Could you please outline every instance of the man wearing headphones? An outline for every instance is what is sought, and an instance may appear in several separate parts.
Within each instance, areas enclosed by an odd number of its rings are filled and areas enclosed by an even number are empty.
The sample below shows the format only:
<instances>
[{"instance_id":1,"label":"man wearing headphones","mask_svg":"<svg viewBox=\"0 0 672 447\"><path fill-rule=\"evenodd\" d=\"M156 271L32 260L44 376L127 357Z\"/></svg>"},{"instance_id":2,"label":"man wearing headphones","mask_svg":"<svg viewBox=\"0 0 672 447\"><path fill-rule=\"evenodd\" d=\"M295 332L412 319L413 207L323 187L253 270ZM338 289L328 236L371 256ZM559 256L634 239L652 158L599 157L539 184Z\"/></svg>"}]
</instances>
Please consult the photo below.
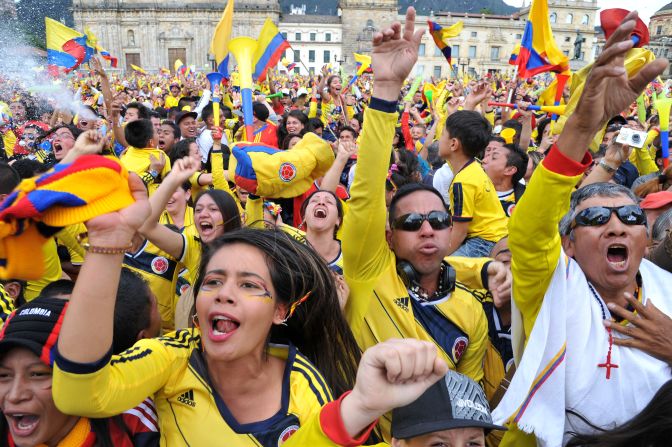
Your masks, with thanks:
<instances>
[{"instance_id":1,"label":"man wearing headphones","mask_svg":"<svg viewBox=\"0 0 672 447\"><path fill-rule=\"evenodd\" d=\"M451 217L441 196L435 189L421 184L409 184L399 189L389 205L389 227L386 231L385 182L398 115L397 101L402 85L415 63L422 32L414 30L415 11L410 7L404 29L397 23L385 33L374 36L372 60L376 77L373 97L366 112L361 136L357 173L350 192L349 209L344 221L342 239L345 277L351 292L345 309L347 319L362 350L390 338L412 338L434 342L441 356L451 368L479 382L483 379L483 363L488 337L487 319L478 301L473 297L470 288L487 288L506 276L506 270L501 264L482 258L450 258L450 265L444 258L450 251ZM389 414L380 419L384 434L389 439ZM494 294L509 286L504 283Z\"/></svg>"}]
</instances>

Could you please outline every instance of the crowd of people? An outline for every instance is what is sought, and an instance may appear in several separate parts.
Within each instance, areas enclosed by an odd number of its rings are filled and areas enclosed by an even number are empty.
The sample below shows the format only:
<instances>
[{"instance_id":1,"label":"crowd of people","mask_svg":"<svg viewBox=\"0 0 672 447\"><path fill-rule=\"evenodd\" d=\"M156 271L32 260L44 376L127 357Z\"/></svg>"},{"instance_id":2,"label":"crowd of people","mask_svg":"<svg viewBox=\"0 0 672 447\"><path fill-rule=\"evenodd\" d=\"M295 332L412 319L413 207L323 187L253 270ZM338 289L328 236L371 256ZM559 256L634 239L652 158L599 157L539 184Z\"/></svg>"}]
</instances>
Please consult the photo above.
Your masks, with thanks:
<instances>
[{"instance_id":1,"label":"crowd of people","mask_svg":"<svg viewBox=\"0 0 672 447\"><path fill-rule=\"evenodd\" d=\"M656 59L634 70L624 62L639 49L630 38L637 16L632 12L610 36L601 54L561 95L568 112L562 118L529 108L553 92L552 75L523 81L500 74L429 81L419 89L410 77L423 33L410 7L404 24L395 23L373 35L372 72L347 80L325 67L317 77L272 72L254 90L253 104L245 103L237 73L214 90L203 73L109 75L96 57L89 61L89 71L58 84L76 98L67 105L7 77L0 87L0 301L0 446L150 446L154 445L307 446L665 446L672 431L672 168L663 155L664 131L655 101L671 94L667 85L657 81L668 61ZM249 106L254 117L249 135L243 118ZM500 106L510 98L516 108Z\"/></svg>"}]
</instances>

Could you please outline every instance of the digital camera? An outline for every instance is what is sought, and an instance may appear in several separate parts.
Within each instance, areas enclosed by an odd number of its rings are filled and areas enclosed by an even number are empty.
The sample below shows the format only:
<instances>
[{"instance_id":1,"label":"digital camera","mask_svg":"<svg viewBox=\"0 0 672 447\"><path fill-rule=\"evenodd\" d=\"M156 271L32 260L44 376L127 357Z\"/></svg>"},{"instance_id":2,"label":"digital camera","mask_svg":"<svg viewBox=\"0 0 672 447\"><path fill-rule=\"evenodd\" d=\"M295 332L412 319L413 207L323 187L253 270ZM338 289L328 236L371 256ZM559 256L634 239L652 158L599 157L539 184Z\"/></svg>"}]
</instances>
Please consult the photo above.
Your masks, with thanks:
<instances>
[{"instance_id":1,"label":"digital camera","mask_svg":"<svg viewBox=\"0 0 672 447\"><path fill-rule=\"evenodd\" d=\"M615 142L625 145L636 148L642 148L646 141L647 137L647 133L642 131L638 131L633 129L627 128L621 128Z\"/></svg>"}]
</instances>

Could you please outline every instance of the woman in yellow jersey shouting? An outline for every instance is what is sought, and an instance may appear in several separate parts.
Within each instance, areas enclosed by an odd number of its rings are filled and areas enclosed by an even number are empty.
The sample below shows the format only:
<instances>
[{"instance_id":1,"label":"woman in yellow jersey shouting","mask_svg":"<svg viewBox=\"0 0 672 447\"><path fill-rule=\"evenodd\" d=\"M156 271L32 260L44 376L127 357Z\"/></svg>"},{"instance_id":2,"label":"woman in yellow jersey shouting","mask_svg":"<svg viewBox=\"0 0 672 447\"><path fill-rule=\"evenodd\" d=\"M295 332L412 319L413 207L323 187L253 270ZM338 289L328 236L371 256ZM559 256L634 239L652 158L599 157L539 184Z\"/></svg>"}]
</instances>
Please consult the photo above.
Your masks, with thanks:
<instances>
[{"instance_id":1,"label":"woman in yellow jersey shouting","mask_svg":"<svg viewBox=\"0 0 672 447\"><path fill-rule=\"evenodd\" d=\"M353 386L359 351L340 310L331 274L317 254L281 231L244 229L227 233L211 242L203 253L199 277L195 285L194 327L160 338L140 341L119 356L110 356L114 303L122 257L134 234L150 213L142 184L133 177L132 188L138 201L124 210L95 218L87 223L90 247L64 320L56 356L53 391L56 404L64 413L101 417L118 413L152 395L158 411L162 445L279 446L292 437L288 445L311 445L323 435L316 420L323 405Z\"/></svg>"}]
</instances>

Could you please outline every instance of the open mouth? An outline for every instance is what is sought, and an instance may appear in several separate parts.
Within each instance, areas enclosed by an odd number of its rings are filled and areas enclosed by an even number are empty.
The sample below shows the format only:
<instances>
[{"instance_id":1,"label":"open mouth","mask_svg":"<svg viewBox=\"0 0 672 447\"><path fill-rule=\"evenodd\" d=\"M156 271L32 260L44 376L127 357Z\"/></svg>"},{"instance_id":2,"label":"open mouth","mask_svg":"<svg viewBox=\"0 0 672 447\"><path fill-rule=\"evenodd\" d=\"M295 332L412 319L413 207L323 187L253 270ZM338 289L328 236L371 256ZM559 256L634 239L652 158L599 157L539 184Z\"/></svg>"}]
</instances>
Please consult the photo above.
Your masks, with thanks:
<instances>
[{"instance_id":1,"label":"open mouth","mask_svg":"<svg viewBox=\"0 0 672 447\"><path fill-rule=\"evenodd\" d=\"M19 437L26 437L31 435L37 428L40 420L38 416L31 414L16 413L14 414L5 414L6 417L10 425L13 435Z\"/></svg>"},{"instance_id":2,"label":"open mouth","mask_svg":"<svg viewBox=\"0 0 672 447\"><path fill-rule=\"evenodd\" d=\"M158 147L162 149L165 148L165 141L163 139L159 139L158 143Z\"/></svg>"},{"instance_id":3,"label":"open mouth","mask_svg":"<svg viewBox=\"0 0 672 447\"><path fill-rule=\"evenodd\" d=\"M60 143L54 143L52 147L53 147L54 156L55 155L57 155L61 153L63 148L62 147Z\"/></svg>"},{"instance_id":4,"label":"open mouth","mask_svg":"<svg viewBox=\"0 0 672 447\"><path fill-rule=\"evenodd\" d=\"M216 338L223 339L227 338L237 330L240 326L240 322L233 319L224 315L217 315L212 318L211 323L211 331L212 336Z\"/></svg>"},{"instance_id":5,"label":"open mouth","mask_svg":"<svg viewBox=\"0 0 672 447\"><path fill-rule=\"evenodd\" d=\"M621 244L613 244L608 247L607 252L607 261L612 265L620 268L625 266L628 259L628 252L627 247Z\"/></svg>"},{"instance_id":6,"label":"open mouth","mask_svg":"<svg viewBox=\"0 0 672 447\"><path fill-rule=\"evenodd\" d=\"M203 221L205 222L200 222L199 226L201 230L201 232L206 232L206 233L211 231L214 229L214 225L210 222L207 222Z\"/></svg>"},{"instance_id":7,"label":"open mouth","mask_svg":"<svg viewBox=\"0 0 672 447\"><path fill-rule=\"evenodd\" d=\"M317 218L323 219L327 217L327 212L325 209L321 208L316 208L314 211L314 217Z\"/></svg>"}]
</instances>

